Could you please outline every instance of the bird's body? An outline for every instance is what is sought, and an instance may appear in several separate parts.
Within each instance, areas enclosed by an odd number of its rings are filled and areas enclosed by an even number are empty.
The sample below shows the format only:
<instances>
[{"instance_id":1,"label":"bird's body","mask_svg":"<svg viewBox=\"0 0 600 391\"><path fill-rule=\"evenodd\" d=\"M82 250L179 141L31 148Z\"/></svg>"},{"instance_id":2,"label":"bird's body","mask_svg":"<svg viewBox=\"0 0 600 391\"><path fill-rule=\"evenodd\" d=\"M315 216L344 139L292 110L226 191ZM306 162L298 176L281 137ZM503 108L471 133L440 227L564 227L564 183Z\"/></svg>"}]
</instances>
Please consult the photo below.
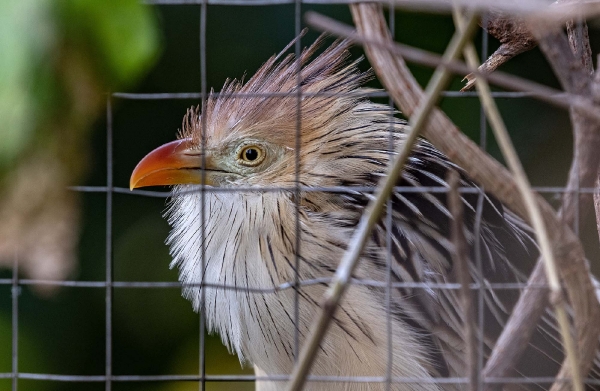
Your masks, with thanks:
<instances>
[{"instance_id":1,"label":"bird's body","mask_svg":"<svg viewBox=\"0 0 600 391\"><path fill-rule=\"evenodd\" d=\"M205 317L209 331L219 332L225 344L245 362L253 363L259 376L290 374L294 364L296 329L301 346L317 313L326 285L322 280L293 289L273 289L284 284L332 277L371 194L369 190L385 172L393 149L401 145L405 137L405 123L393 117L388 107L367 101L360 86L369 75L357 71L355 63L347 64L346 44L336 43L310 63L316 44L302 54L299 154L297 150L297 65L292 56L271 58L246 84L228 82L219 96L208 98L202 116L194 109L187 113L179 141L161 147L142 161L132 176L132 187L154 184L177 184L167 216L173 228L168 241L184 286L184 294ZM451 260L450 221L445 192L416 191L421 187L443 187L450 168L461 172L463 186L477 188L459 169L423 139L416 146L390 201L391 220L384 217L376 228L353 277L367 283L352 285L343 299L311 371L316 376L385 377L391 364L391 376L424 380L393 383L393 390L433 390L444 388L431 380L439 376L464 376L465 364L463 329L457 291L419 286L457 281ZM490 197L476 192L463 195L465 210L465 233L470 249L470 268L472 280L483 284L522 281L537 252L526 225ZM488 289L484 295L484 354L488 353L515 301L516 293L508 291L497 293ZM541 350L531 349L525 359L536 363L533 369L525 366L515 371L526 376L553 374L561 361L560 342L552 332L543 337L549 344ZM347 381L308 382L306 390L383 390L387 386L381 381L357 382ZM386 297L388 262L392 281L417 284L392 288L388 307ZM257 390L280 390L283 382L258 381ZM227 190L201 193L196 186L200 182ZM168 162L168 170L155 168L157 156ZM345 186L347 191L326 192L326 188ZM296 166L301 190L296 194ZM209 286L203 291L196 285L202 281ZM299 315L296 321L296 294Z\"/></svg>"}]
</instances>

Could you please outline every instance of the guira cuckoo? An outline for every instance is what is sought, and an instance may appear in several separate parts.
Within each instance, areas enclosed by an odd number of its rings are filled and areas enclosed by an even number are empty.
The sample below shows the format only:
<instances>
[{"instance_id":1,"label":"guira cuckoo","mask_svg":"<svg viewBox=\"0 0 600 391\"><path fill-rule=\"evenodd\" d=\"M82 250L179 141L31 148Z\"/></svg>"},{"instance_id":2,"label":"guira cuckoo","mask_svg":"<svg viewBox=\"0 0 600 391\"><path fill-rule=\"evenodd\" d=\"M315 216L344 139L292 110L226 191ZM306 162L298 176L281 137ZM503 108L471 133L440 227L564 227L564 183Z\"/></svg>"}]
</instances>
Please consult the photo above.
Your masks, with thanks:
<instances>
[{"instance_id":1,"label":"guira cuckoo","mask_svg":"<svg viewBox=\"0 0 600 391\"><path fill-rule=\"evenodd\" d=\"M178 267L184 295L204 315L208 329L219 333L224 343L243 363L250 362L259 376L290 374L294 363L296 329L302 345L320 305L326 283L306 284L297 289L272 290L284 283L332 277L379 177L385 174L391 156L406 138L406 123L395 116L388 106L368 101L363 83L373 75L357 69L357 61L349 62L348 43L339 40L315 58L318 42L302 52L300 74L295 56L280 54L269 59L247 82L228 81L218 95L211 92L202 113L199 108L188 110L177 140L157 148L141 160L132 174L130 188L158 185L175 185L166 216L173 229L168 239L173 259L170 267ZM458 291L418 285L457 282L451 258L450 223L446 192L419 191L419 187L446 187L446 175L451 168L461 174L461 186L477 188L464 172L424 139L418 141L391 197L391 225L384 216L372 234L354 277L380 284L352 284L336 313L321 347L311 374L326 376L385 376L389 364L394 377L423 380L392 383L392 390L420 390L457 389L462 386L437 384L432 378L465 376L465 344ZM489 195L475 192L462 194L465 209L464 230L469 247L470 273L474 282L485 284L523 281L538 253L527 225ZM547 315L521 361L515 364L513 376L555 376L563 356L553 320ZM488 355L519 293L513 291L484 289L483 354ZM385 382L354 382L348 379L335 382L307 382L306 390L384 390ZM389 260L392 283L409 283L392 289L390 311L386 311L386 276ZM258 390L280 390L285 385L282 381L258 381ZM391 364L388 359L388 315L391 319ZM296 293L299 301L298 318L294 318ZM202 197L199 186L203 183L208 189ZM209 285L201 295L200 281ZM548 384L528 385L524 388L544 387ZM326 191L343 186L346 190Z\"/></svg>"}]
</instances>

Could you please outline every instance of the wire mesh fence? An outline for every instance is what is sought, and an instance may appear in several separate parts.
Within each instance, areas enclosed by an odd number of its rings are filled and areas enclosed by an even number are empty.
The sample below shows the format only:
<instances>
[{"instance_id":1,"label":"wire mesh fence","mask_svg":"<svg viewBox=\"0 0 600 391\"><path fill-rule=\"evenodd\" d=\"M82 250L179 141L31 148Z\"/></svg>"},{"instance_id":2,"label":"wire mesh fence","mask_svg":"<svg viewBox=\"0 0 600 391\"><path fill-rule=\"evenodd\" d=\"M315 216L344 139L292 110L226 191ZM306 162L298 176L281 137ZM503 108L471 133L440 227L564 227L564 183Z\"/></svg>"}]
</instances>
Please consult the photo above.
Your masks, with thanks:
<instances>
[{"instance_id":1,"label":"wire mesh fence","mask_svg":"<svg viewBox=\"0 0 600 391\"><path fill-rule=\"evenodd\" d=\"M100 186L75 186L70 189L77 192L105 194L105 267L103 280L79 280L49 281L20 278L16 259L12 278L0 279L0 287L10 288L12 316L12 371L0 373L0 379L10 380L13 391L25 388L23 381L35 381L99 383L107 390L117 389L119 384L158 382L194 382L204 391L210 382L254 382L258 380L275 381L289 380L290 373L273 376L220 374L206 374L206 362L211 359L206 353L206 326L204 318L200 313L198 325L198 369L196 373L184 374L128 375L114 374L115 342L113 331L115 319L116 291L129 289L170 290L177 292L180 288L192 286L207 289L230 290L258 294L274 294L288 290L295 291L295 319L299 317L299 290L304 287L331 283L331 276L302 281L299 277L276 286L242 286L234 284L217 284L201 281L186 283L166 281L133 281L114 279L113 235L114 197L119 194L131 194L136 197L167 198L171 193L163 191L131 190L114 185L114 149L119 147L114 142L114 120L113 106L116 100L152 101L196 100L203 108L208 97L207 80L207 21L211 16L211 8L225 5L236 6L294 6L292 21L296 37L301 34L303 7L307 4L350 4L350 0L215 0L197 1L175 0L145 0L145 4L173 7L197 5L199 22L199 58L200 92L163 93L148 93L111 92L106 101L106 173L105 184ZM105 303L104 336L105 364L103 373L84 375L37 373L24 371L19 365L19 331L22 326L19 321L19 298L23 287L49 285L70 288L95 289L103 294ZM300 233L298 194L306 192L326 192L341 193L372 192L374 187L318 187L302 185L298 167L300 163L300 104L303 94L300 88L292 96L296 101L296 181L293 187L234 188L200 187L201 201L203 206L205 194L235 192L288 192L296 195L296 232ZM390 301L392 297L391 290L396 288L458 290L462 287L460 283L438 283L395 282L391 278L391 239L388 235L387 278L383 281L352 278L351 285L362 285L386 290L386 308L391 319ZM388 318L388 352L388 371L376 377L356 376L347 377L333 376L309 376L309 382L328 382L385 383L389 389L398 384L411 384L432 381L418 377L392 377L391 322ZM547 289L547 284L535 286L515 282L507 283L470 284L470 290L479 292L476 305L479 309L478 328L485 329L483 314L485 290L497 291L530 288ZM512 377L480 379L477 389L483 389L485 384L529 383L550 385L555 382L555 378ZM416 192L447 193L447 186L396 187L396 192L405 193ZM486 118L481 108L479 114L479 144L485 151L489 144ZM552 199L561 197L567 190L559 186L539 186L534 189ZM469 379L465 377L439 377L431 380L438 384L469 384ZM511 99L529 98L530 93L497 91L493 93L494 98ZM442 95L448 99L461 99L478 96L473 92L445 91ZM483 32L479 56L487 59L489 52L488 35ZM482 373L484 365L484 345L479 339L477 370ZM294 358L299 356L301 335L296 327L294 342ZM302 267L300 259L301 251L300 234L296 234L296 248L300 248L295 260L296 270ZM370 98L379 99L389 98L387 93L378 91L367 94ZM393 33L396 29L395 12L389 12L389 28ZM303 45L299 39L291 50L299 58ZM260 95L227 94L240 99L265 97ZM481 189L460 188L461 193L483 194ZM577 188L577 194L594 193L594 188ZM204 271L205 253L200 255L201 267ZM202 207L202 223L207 218ZM588 384L600 384L594 380L589 380ZM481 267L481 260L475 259L475 263ZM391 227L391 212L387 224ZM280 94L283 99L291 94ZM392 99L387 102L393 108ZM388 213L392 205L388 201ZM202 232L202 242L206 235Z\"/></svg>"}]
</instances>

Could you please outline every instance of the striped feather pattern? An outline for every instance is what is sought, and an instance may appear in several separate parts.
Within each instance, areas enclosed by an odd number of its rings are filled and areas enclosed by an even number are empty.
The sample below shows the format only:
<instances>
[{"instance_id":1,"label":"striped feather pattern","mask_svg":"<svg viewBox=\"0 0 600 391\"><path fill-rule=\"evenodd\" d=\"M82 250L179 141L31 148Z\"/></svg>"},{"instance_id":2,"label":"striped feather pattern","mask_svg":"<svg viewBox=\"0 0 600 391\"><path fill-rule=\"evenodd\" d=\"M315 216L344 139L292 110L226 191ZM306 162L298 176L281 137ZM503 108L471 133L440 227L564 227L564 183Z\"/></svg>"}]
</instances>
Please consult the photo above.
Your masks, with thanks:
<instances>
[{"instance_id":1,"label":"striped feather pattern","mask_svg":"<svg viewBox=\"0 0 600 391\"><path fill-rule=\"evenodd\" d=\"M352 187L373 187L384 174L391 155L389 145L399 148L405 137L406 123L394 117L388 107L368 102L360 85L372 76L361 72L348 60L347 42L336 42L313 60L318 42L303 52L300 77L294 56L275 55L246 83L227 81L219 97L209 97L204 114L193 108L184 119L181 135L201 149L203 115L205 124L205 146L223 167L236 167L230 151L243 140L256 140L264 145L269 156L262 165L240 172L220 185L227 188L256 187L256 191L206 193L204 210L194 186L176 186L166 217L173 228L169 240L174 267L178 267L182 283L207 282L203 302L199 286L185 286L183 292L196 310L204 312L209 330L218 332L231 351L255 366L258 375L290 374L294 361L296 329L302 344L317 310L326 285L321 283L272 292L256 292L249 289L271 289L286 283L332 276L372 193ZM457 291L430 287L402 287L392 290L391 314L386 312L384 287L353 284L335 315L333 325L322 345L312 374L336 376L384 376L387 372L387 316L392 316L392 375L419 379L423 382L393 383L393 390L438 390L432 377L464 375L463 329ZM445 193L408 191L420 187L444 187L449 169L461 171L463 187L477 188L465 174L425 140L419 140L397 185L409 190L395 192L391 198L392 225L387 228L384 217L374 231L354 278L386 282L388 240L393 282L436 284L456 282L451 258L450 219ZM462 194L465 207L465 233L470 249L470 269L472 280L489 288L490 283L523 282L538 253L527 226L491 196L480 192ZM514 372L525 377L553 375L562 354L552 316L548 313L528 352ZM485 289L483 339L487 356L518 296L518 291ZM338 382L309 382L306 390L384 390L385 383ZM296 157L300 168L300 184L309 188L347 186L347 192L304 191L294 199ZM300 151L296 151L297 81L301 88ZM281 382L257 382L258 390L281 390ZM260 186L281 187L282 191L262 192ZM296 292L299 296L298 320L294 318ZM256 95L290 93L289 97ZM239 93L251 93L252 97L233 96ZM296 215L299 219L300 232L296 232Z\"/></svg>"}]
</instances>

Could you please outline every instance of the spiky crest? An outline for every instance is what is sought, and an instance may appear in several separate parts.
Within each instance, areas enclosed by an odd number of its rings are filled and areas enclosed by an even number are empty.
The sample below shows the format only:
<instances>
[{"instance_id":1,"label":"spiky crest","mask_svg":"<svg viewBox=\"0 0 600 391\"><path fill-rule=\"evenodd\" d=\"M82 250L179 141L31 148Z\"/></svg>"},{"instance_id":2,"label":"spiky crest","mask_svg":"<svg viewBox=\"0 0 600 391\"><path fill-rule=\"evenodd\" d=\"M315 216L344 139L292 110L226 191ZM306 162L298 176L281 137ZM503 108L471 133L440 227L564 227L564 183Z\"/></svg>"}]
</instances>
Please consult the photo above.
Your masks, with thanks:
<instances>
[{"instance_id":1,"label":"spiky crest","mask_svg":"<svg viewBox=\"0 0 600 391\"><path fill-rule=\"evenodd\" d=\"M262 137L292 148L294 147L297 122L298 85L301 93L301 127L303 138L323 128L341 114L353 110L363 98L367 90L359 86L373 76L371 72L361 72L356 66L361 59L349 63L349 41L336 41L322 53L310 61L325 39L323 34L309 47L303 50L298 64L293 53L286 55L282 52L272 57L245 83L235 79L226 81L219 95L212 90L206 102L204 113L198 108L189 109L183 121L180 138L191 138L196 145L200 146L202 129L201 116L205 115L207 140L222 141L230 137L236 137L237 132L246 132L256 137ZM301 70L298 76L298 69L300 64Z\"/></svg>"}]
</instances>

